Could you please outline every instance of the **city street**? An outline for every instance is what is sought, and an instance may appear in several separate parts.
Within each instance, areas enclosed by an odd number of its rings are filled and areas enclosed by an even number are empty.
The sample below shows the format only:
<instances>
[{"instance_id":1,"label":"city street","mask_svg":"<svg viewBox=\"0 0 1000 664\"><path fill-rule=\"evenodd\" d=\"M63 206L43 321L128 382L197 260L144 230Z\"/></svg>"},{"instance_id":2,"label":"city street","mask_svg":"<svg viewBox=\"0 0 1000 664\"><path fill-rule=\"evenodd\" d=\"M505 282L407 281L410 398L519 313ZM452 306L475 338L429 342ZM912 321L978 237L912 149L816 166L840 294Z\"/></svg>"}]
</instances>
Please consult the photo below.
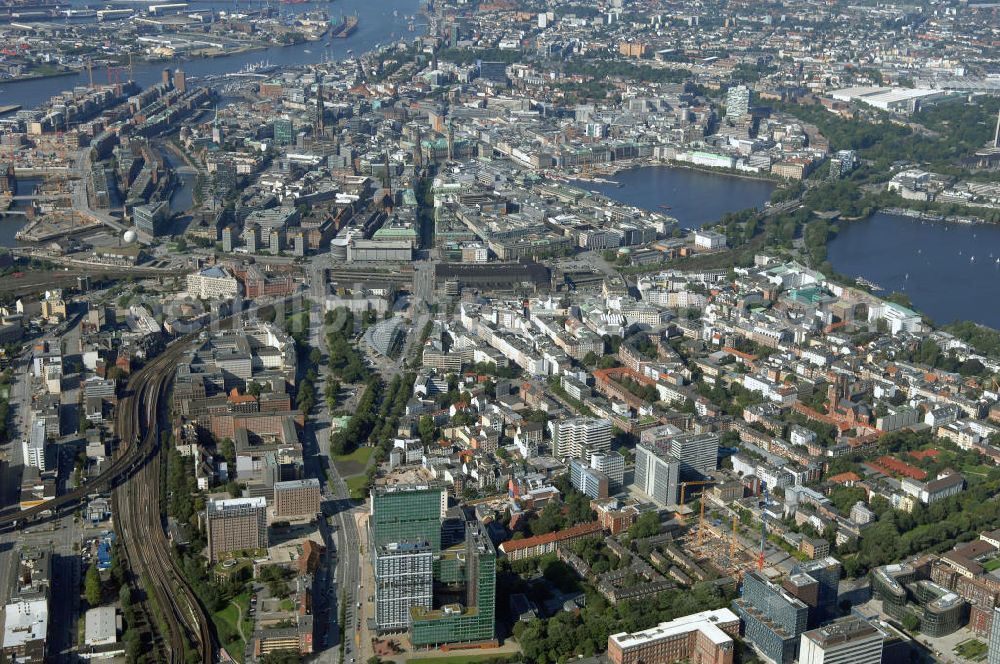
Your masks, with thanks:
<instances>
[{"instance_id":1,"label":"city street","mask_svg":"<svg viewBox=\"0 0 1000 664\"><path fill-rule=\"evenodd\" d=\"M333 574L327 574L328 610L325 630L317 629L317 634L326 633L322 643L323 650L317 658L317 662L332 663L340 662L339 649L339 628L340 602L344 600L346 612L344 662L352 662L357 658L356 645L357 604L362 596L359 592L359 577L361 543L354 515L357 508L350 499L350 492L329 456L328 443L330 428L330 415L324 398L318 398L306 436L315 447L314 472L321 477L324 471L330 482L324 489L324 514L332 515L334 527L330 540L335 540L336 556L330 555L330 566L335 568ZM326 351L323 336L323 304L314 299L310 319L309 337L311 346ZM320 395L326 394L326 369L319 366L315 392Z\"/></svg>"}]
</instances>

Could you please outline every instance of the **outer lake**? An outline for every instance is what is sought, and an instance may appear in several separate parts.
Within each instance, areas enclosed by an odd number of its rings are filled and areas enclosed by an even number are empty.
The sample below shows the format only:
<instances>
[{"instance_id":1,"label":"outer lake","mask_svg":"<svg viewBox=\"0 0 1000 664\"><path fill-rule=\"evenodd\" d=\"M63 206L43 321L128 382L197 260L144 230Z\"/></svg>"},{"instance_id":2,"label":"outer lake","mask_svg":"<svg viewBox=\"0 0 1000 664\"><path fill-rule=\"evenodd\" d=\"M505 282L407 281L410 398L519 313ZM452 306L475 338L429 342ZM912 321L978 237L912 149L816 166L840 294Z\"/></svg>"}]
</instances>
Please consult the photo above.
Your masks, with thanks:
<instances>
[{"instance_id":1,"label":"outer lake","mask_svg":"<svg viewBox=\"0 0 1000 664\"><path fill-rule=\"evenodd\" d=\"M916 309L928 315L939 325L957 320L969 320L1000 329L1000 237L1000 225L990 224L967 225L942 222L925 222L907 217L879 213L864 221L841 223L839 235L829 244L829 261L838 272L852 276L863 276L884 288L883 294L894 291L906 292Z\"/></svg>"}]
</instances>

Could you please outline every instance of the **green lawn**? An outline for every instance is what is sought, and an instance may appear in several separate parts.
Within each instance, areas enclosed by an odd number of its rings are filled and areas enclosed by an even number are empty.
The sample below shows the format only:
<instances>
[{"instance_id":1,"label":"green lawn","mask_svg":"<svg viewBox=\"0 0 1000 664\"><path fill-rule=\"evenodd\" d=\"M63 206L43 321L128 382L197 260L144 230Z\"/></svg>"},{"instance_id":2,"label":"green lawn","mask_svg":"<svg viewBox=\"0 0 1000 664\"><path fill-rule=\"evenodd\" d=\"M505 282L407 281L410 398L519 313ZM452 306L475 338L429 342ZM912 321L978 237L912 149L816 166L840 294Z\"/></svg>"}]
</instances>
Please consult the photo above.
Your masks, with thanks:
<instances>
[{"instance_id":1,"label":"green lawn","mask_svg":"<svg viewBox=\"0 0 1000 664\"><path fill-rule=\"evenodd\" d=\"M989 572L993 571L1000 568L1000 558L995 558L990 560L983 564L984 569Z\"/></svg>"},{"instance_id":2,"label":"green lawn","mask_svg":"<svg viewBox=\"0 0 1000 664\"><path fill-rule=\"evenodd\" d=\"M345 483L349 491L352 498L361 500L365 497L364 492L367 486L367 477L364 475L359 475L345 479Z\"/></svg>"},{"instance_id":3,"label":"green lawn","mask_svg":"<svg viewBox=\"0 0 1000 664\"><path fill-rule=\"evenodd\" d=\"M984 642L973 639L962 642L954 648L954 653L962 658L974 661L981 661L986 657L987 651L987 646Z\"/></svg>"},{"instance_id":4,"label":"green lawn","mask_svg":"<svg viewBox=\"0 0 1000 664\"><path fill-rule=\"evenodd\" d=\"M240 612L236 605L237 602L243 609L244 614L243 629L245 634L249 634L253 629L252 621L247 619L249 604L249 593L245 593L234 598L233 603L228 604L224 609L213 614L212 619L218 633L220 641L230 654L239 662L243 662L245 642L240 636L238 623Z\"/></svg>"},{"instance_id":5,"label":"green lawn","mask_svg":"<svg viewBox=\"0 0 1000 664\"><path fill-rule=\"evenodd\" d=\"M364 473L370 458L374 451L374 447L360 447L349 454L331 457L339 473L344 476L349 476Z\"/></svg>"},{"instance_id":6,"label":"green lawn","mask_svg":"<svg viewBox=\"0 0 1000 664\"><path fill-rule=\"evenodd\" d=\"M453 656L444 656L408 659L405 664L471 664L497 658L501 658L517 653L510 653L508 654L479 654L475 655L465 654L457 654Z\"/></svg>"}]
</instances>

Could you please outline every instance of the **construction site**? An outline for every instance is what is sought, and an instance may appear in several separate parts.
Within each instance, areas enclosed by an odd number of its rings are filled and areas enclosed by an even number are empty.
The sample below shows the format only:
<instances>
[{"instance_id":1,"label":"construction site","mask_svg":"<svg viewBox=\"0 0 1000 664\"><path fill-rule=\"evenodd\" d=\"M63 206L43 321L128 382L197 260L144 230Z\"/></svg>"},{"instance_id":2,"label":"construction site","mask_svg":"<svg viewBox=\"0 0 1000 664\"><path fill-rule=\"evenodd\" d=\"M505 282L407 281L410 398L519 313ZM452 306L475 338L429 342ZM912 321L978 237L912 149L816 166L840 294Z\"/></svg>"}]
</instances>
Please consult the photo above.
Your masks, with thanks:
<instances>
[{"instance_id":1,"label":"construction site","mask_svg":"<svg viewBox=\"0 0 1000 664\"><path fill-rule=\"evenodd\" d=\"M679 548L691 560L686 566L693 565L705 572L710 572L739 581L747 571L758 571L768 574L769 561L766 518L762 519L759 533L742 524L736 511L711 500L706 494L711 481L681 482L680 503L675 514L675 521L681 525L674 536ZM684 503L685 499L695 492L699 494L689 507ZM769 576L781 575L778 570L771 568ZM768 498L766 489L761 497L765 504Z\"/></svg>"}]
</instances>

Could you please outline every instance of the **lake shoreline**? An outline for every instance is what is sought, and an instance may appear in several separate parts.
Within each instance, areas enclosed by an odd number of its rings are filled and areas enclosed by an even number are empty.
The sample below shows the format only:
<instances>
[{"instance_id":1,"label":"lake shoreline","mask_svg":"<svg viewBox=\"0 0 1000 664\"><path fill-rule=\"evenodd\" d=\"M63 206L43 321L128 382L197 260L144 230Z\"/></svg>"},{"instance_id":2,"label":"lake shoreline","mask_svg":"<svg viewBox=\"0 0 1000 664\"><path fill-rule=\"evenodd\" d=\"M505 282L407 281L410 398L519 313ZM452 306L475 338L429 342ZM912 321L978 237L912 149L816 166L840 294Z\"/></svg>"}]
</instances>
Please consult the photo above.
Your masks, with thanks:
<instances>
[{"instance_id":1,"label":"lake shoreline","mask_svg":"<svg viewBox=\"0 0 1000 664\"><path fill-rule=\"evenodd\" d=\"M576 174L560 171L560 176L570 180L604 183L613 182L609 178L628 171L644 168L665 167L695 171L703 173L770 183L781 184L784 180L762 174L748 173L731 169L711 168L685 162L670 160L652 160L648 161L634 160L618 167L616 162L611 166L602 166L599 174Z\"/></svg>"}]
</instances>

